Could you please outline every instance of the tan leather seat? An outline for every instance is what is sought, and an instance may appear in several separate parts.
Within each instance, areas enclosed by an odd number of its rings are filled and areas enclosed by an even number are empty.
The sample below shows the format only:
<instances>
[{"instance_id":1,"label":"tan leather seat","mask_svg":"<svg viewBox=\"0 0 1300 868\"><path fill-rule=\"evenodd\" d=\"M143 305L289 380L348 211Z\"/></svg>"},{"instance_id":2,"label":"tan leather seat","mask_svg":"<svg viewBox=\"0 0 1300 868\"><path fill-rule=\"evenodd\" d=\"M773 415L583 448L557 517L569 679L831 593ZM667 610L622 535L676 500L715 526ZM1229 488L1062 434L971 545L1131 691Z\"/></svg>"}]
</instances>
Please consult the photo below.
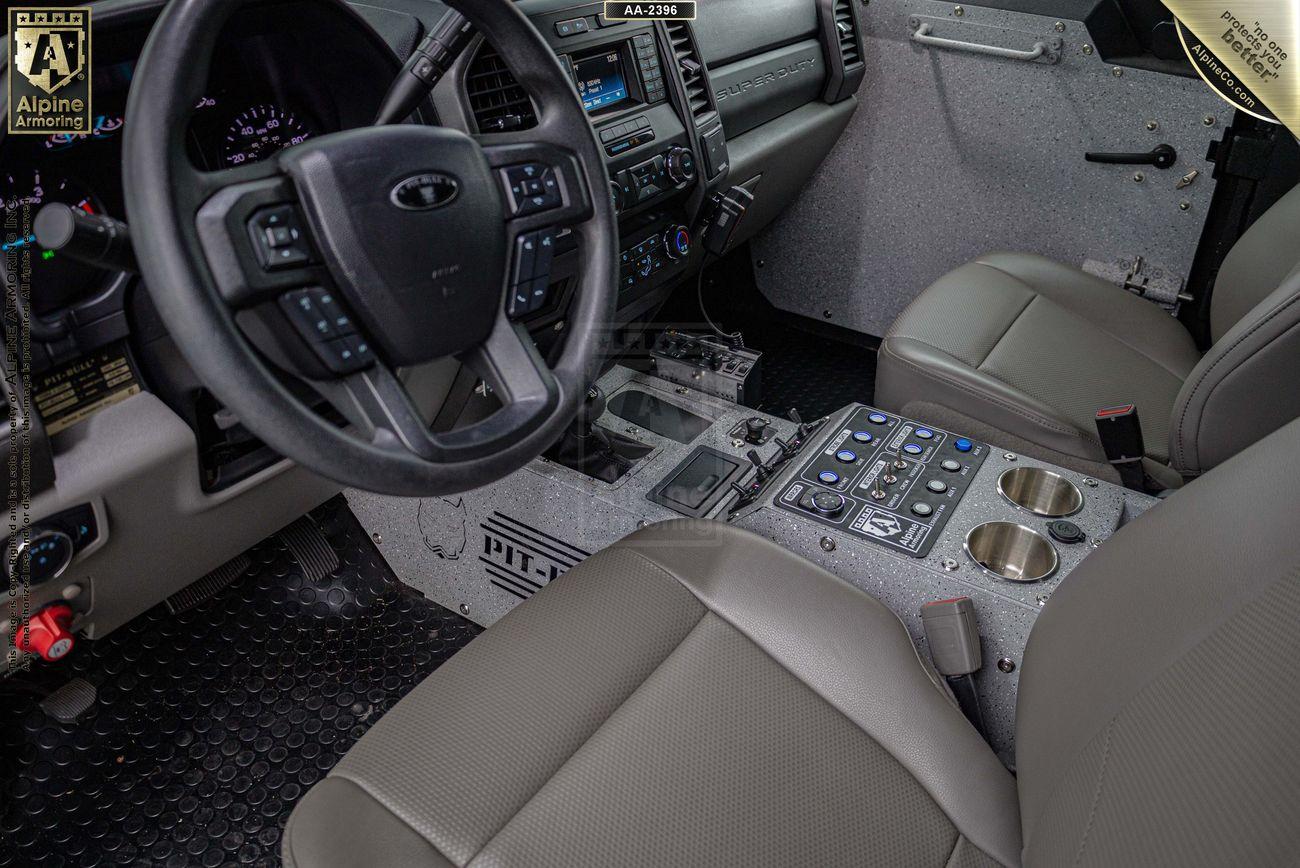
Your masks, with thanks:
<instances>
[{"instance_id":1,"label":"tan leather seat","mask_svg":"<svg viewBox=\"0 0 1300 868\"><path fill-rule=\"evenodd\" d=\"M1147 471L1170 488L1205 471L1300 414L1300 390L1293 386L1300 373L1300 250L1294 238L1300 222L1300 187L1287 194L1252 226L1224 260L1212 297L1211 322L1214 345L1202 356L1183 327L1159 308L1078 269L1034 255L995 252L950 272L928 288L900 315L880 344L875 402L882 407L1073 468L1115 479L1097 438L1093 414L1101 408L1130 403L1138 405L1148 457Z\"/></svg>"},{"instance_id":2,"label":"tan leather seat","mask_svg":"<svg viewBox=\"0 0 1300 868\"><path fill-rule=\"evenodd\" d=\"M1004 769L923 662L897 618L870 597L770 542L720 523L675 521L640 531L572 569L477 638L390 711L300 803L287 824L282 852L290 866L809 866L1160 865L1284 864L1300 849L1300 706L1300 546L1292 493L1300 480L1300 424L1295 422L1152 509L1088 557L1051 597L1032 634L1022 666L1017 719L1017 779Z\"/></svg>"}]
</instances>

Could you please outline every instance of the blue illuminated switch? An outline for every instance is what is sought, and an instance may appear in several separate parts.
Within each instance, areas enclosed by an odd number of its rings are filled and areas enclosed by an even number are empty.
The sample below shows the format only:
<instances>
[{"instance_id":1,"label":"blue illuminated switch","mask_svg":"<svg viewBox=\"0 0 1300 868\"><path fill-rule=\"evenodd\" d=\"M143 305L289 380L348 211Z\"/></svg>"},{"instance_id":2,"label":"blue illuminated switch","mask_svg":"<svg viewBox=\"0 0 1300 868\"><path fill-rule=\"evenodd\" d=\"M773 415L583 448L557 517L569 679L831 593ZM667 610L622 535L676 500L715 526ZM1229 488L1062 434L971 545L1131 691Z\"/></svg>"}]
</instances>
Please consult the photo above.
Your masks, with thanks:
<instances>
[{"instance_id":1,"label":"blue illuminated switch","mask_svg":"<svg viewBox=\"0 0 1300 868\"><path fill-rule=\"evenodd\" d=\"M837 452L835 457L840 461L846 463L854 463L857 459L857 454L850 450L845 449Z\"/></svg>"},{"instance_id":2,"label":"blue illuminated switch","mask_svg":"<svg viewBox=\"0 0 1300 868\"><path fill-rule=\"evenodd\" d=\"M870 444L874 439L873 435L869 432L863 431L859 431L852 434L852 439L857 442L863 444Z\"/></svg>"},{"instance_id":3,"label":"blue illuminated switch","mask_svg":"<svg viewBox=\"0 0 1300 868\"><path fill-rule=\"evenodd\" d=\"M915 436L920 439L929 440L935 436L933 431L930 429L922 427L915 428Z\"/></svg>"},{"instance_id":4,"label":"blue illuminated switch","mask_svg":"<svg viewBox=\"0 0 1300 868\"><path fill-rule=\"evenodd\" d=\"M823 484L830 485L835 485L840 481L840 477L838 473L830 470L825 470L818 473L818 478Z\"/></svg>"},{"instance_id":5,"label":"blue illuminated switch","mask_svg":"<svg viewBox=\"0 0 1300 868\"><path fill-rule=\"evenodd\" d=\"M868 420L874 424L884 424L888 421L888 417L880 413L872 413L868 416Z\"/></svg>"},{"instance_id":6,"label":"blue illuminated switch","mask_svg":"<svg viewBox=\"0 0 1300 868\"><path fill-rule=\"evenodd\" d=\"M970 452L973 447L972 441L966 438L958 438L954 443L954 447L960 452Z\"/></svg>"},{"instance_id":7,"label":"blue illuminated switch","mask_svg":"<svg viewBox=\"0 0 1300 868\"><path fill-rule=\"evenodd\" d=\"M924 450L920 445L913 443L907 443L902 447L902 451L909 455L916 456L921 454Z\"/></svg>"}]
</instances>

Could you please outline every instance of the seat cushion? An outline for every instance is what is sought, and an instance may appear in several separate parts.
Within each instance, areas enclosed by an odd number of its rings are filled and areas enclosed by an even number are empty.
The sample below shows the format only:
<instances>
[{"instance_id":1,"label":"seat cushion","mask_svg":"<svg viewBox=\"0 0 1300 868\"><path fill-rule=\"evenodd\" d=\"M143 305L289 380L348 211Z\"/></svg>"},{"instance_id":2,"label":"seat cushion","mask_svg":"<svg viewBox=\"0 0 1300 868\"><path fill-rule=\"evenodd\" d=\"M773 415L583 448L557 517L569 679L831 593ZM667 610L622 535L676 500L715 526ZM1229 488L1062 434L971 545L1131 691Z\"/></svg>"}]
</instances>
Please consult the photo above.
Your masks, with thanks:
<instances>
[{"instance_id":1,"label":"seat cushion","mask_svg":"<svg viewBox=\"0 0 1300 868\"><path fill-rule=\"evenodd\" d=\"M284 857L291 866L406 864L472 866L1017 864L1021 847L1014 780L961 714L940 680L922 663L904 627L892 613L863 593L768 541L720 523L676 521L644 529L582 563L506 616L428 678L373 727L295 810L285 831Z\"/></svg>"},{"instance_id":2,"label":"seat cushion","mask_svg":"<svg viewBox=\"0 0 1300 868\"><path fill-rule=\"evenodd\" d=\"M1201 356L1186 329L1159 308L1115 286L1072 267L1042 257L1024 254L994 253L956 269L928 288L901 314L881 343L875 401L885 408L905 413L912 402L938 404L1051 452L1043 457L1105 462L1092 419L1099 408L1130 403L1138 406L1148 456L1156 463L1167 464L1170 415L1181 386Z\"/></svg>"}]
</instances>

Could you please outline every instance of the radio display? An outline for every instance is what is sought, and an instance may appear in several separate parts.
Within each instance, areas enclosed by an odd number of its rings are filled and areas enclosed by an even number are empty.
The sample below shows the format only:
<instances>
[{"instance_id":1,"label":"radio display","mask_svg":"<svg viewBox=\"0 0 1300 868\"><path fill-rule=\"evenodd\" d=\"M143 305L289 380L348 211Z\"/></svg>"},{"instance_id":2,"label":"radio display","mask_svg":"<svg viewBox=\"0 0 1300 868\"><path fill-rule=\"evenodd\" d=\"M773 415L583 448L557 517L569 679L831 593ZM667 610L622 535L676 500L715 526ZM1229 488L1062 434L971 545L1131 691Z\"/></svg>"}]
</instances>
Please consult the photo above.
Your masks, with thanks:
<instances>
[{"instance_id":1,"label":"radio display","mask_svg":"<svg viewBox=\"0 0 1300 868\"><path fill-rule=\"evenodd\" d=\"M572 61L578 94L586 111L591 112L609 107L626 100L629 96L624 76L620 53L616 50Z\"/></svg>"}]
</instances>

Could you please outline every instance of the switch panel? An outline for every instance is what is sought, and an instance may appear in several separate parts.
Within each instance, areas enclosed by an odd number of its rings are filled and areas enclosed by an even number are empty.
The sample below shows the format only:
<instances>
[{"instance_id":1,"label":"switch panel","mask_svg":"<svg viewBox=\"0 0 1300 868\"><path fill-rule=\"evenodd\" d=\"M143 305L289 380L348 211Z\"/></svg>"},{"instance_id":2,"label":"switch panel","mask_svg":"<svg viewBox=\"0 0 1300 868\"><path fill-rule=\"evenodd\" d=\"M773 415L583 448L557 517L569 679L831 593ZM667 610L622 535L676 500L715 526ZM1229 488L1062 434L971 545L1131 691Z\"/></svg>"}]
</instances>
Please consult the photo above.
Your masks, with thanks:
<instances>
[{"instance_id":1,"label":"switch panel","mask_svg":"<svg viewBox=\"0 0 1300 868\"><path fill-rule=\"evenodd\" d=\"M988 454L988 445L865 406L858 406L838 429L831 430L804 462L797 475L776 498L777 506L916 558L927 555Z\"/></svg>"}]
</instances>

